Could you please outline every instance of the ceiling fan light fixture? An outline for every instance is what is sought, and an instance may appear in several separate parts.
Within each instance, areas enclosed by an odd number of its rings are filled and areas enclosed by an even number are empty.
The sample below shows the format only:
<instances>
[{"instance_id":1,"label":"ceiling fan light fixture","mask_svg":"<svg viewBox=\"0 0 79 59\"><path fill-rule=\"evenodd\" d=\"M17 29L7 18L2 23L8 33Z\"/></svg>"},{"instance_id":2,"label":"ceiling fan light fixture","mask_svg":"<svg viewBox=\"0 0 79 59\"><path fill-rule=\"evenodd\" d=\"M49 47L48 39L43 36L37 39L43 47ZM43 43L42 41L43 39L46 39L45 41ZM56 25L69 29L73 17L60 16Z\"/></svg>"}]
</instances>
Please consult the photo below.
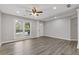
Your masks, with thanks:
<instances>
[{"instance_id":1,"label":"ceiling fan light fixture","mask_svg":"<svg viewBox=\"0 0 79 59\"><path fill-rule=\"evenodd\" d=\"M33 16L36 16L38 14L36 13L32 13Z\"/></svg>"},{"instance_id":2,"label":"ceiling fan light fixture","mask_svg":"<svg viewBox=\"0 0 79 59\"><path fill-rule=\"evenodd\" d=\"M37 10L36 6L35 8L34 6L31 11L33 12L29 15L38 16L39 16L40 13L43 13L43 11Z\"/></svg>"}]
</instances>

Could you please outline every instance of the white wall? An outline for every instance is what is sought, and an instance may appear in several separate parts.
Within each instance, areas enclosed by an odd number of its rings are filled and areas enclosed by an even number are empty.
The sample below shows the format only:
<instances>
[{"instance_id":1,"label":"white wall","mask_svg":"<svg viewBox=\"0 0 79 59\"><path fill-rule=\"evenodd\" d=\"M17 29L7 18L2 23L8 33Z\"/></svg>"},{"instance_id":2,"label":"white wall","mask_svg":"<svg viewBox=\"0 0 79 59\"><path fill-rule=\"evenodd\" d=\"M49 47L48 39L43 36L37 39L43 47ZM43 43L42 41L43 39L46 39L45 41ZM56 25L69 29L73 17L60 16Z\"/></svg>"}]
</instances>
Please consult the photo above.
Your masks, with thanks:
<instances>
[{"instance_id":1,"label":"white wall","mask_svg":"<svg viewBox=\"0 0 79 59\"><path fill-rule=\"evenodd\" d=\"M1 44L1 11L0 13L0 46Z\"/></svg>"},{"instance_id":2,"label":"white wall","mask_svg":"<svg viewBox=\"0 0 79 59\"><path fill-rule=\"evenodd\" d=\"M37 26L36 30L37 28L36 33L37 31L37 37L41 36L40 35L39 32L40 28L39 27L40 22L39 20L36 24Z\"/></svg>"},{"instance_id":3,"label":"white wall","mask_svg":"<svg viewBox=\"0 0 79 59\"><path fill-rule=\"evenodd\" d=\"M78 34L76 33L78 33L77 29L78 25L77 27L78 23L77 22L77 17L73 18L70 20L70 37L71 35L70 39L73 40L77 41L78 39Z\"/></svg>"},{"instance_id":4,"label":"white wall","mask_svg":"<svg viewBox=\"0 0 79 59\"><path fill-rule=\"evenodd\" d=\"M78 20L77 18L78 23L77 21L78 25L77 28L78 26L77 30L78 28L78 34L77 32L78 38L78 42L77 47L79 50L79 9L77 9L77 14Z\"/></svg>"},{"instance_id":5,"label":"white wall","mask_svg":"<svg viewBox=\"0 0 79 59\"><path fill-rule=\"evenodd\" d=\"M25 38L26 39L31 38L38 37L39 33L40 32L36 32L38 31L37 28L38 26L39 28L40 22L39 21L29 20L28 20L24 18L14 16L6 14L2 14L2 41L1 39L2 43L11 41L20 39ZM16 36L15 29L15 24L16 20L27 21L25 22L30 22L31 26L31 35L29 36L25 36L22 34Z\"/></svg>"},{"instance_id":6,"label":"white wall","mask_svg":"<svg viewBox=\"0 0 79 59\"><path fill-rule=\"evenodd\" d=\"M39 34L40 36L44 36L44 30L43 32L44 28L44 22L40 22L39 27Z\"/></svg>"},{"instance_id":7,"label":"white wall","mask_svg":"<svg viewBox=\"0 0 79 59\"><path fill-rule=\"evenodd\" d=\"M40 21L38 21L37 24L37 37L44 36L44 30L43 32L44 28L43 25L44 27L44 23Z\"/></svg>"},{"instance_id":8,"label":"white wall","mask_svg":"<svg viewBox=\"0 0 79 59\"><path fill-rule=\"evenodd\" d=\"M58 38L70 40L68 39L75 39L77 34L77 33L76 29L77 31L76 25L77 27L76 21L77 23L77 18L76 20L74 19L70 20L69 18L66 18L54 20L48 22L44 22L38 21L30 20L23 18L10 15L6 14L2 14L2 19L1 23L2 27L2 32L1 30L2 34L2 40L0 41L5 42L15 40L22 39L23 38L28 39L29 38L33 38L41 36L46 36ZM19 35L16 36L15 29L15 24L16 20L20 20L24 22L27 21L25 22L30 22L31 26L31 35L29 36L24 36L23 34Z\"/></svg>"},{"instance_id":9,"label":"white wall","mask_svg":"<svg viewBox=\"0 0 79 59\"><path fill-rule=\"evenodd\" d=\"M66 18L62 18L64 19L59 19L50 21L45 23L44 26L45 26L44 29L44 35L47 36L56 38L65 39L69 40L70 38L70 19Z\"/></svg>"},{"instance_id":10,"label":"white wall","mask_svg":"<svg viewBox=\"0 0 79 59\"><path fill-rule=\"evenodd\" d=\"M4 42L14 40L14 17L9 15L2 14L2 20L1 25L2 23L2 38L1 42Z\"/></svg>"}]
</instances>

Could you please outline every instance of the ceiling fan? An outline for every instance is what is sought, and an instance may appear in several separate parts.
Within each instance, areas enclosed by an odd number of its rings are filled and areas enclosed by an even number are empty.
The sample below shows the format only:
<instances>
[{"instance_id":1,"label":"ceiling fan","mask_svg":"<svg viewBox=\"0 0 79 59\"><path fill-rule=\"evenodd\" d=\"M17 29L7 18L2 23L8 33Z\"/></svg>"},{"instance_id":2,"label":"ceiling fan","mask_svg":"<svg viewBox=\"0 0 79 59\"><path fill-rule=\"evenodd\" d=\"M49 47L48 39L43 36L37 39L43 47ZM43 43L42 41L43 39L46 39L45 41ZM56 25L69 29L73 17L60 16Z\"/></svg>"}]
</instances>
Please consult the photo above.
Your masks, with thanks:
<instances>
[{"instance_id":1,"label":"ceiling fan","mask_svg":"<svg viewBox=\"0 0 79 59\"><path fill-rule=\"evenodd\" d=\"M36 7L33 7L31 11L29 12L33 12L29 15L39 16L40 13L43 13L43 11L38 11Z\"/></svg>"}]
</instances>

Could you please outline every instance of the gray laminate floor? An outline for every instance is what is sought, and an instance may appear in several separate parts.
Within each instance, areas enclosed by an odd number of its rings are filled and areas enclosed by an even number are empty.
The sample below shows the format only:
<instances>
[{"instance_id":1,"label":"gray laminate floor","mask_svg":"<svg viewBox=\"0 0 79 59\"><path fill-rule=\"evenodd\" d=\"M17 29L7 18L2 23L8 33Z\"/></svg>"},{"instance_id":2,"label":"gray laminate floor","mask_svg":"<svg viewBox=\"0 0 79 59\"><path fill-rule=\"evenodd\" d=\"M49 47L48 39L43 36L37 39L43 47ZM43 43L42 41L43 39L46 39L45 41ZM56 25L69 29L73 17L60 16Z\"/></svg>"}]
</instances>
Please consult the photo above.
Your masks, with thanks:
<instances>
[{"instance_id":1,"label":"gray laminate floor","mask_svg":"<svg viewBox=\"0 0 79 59\"><path fill-rule=\"evenodd\" d=\"M79 50L77 48L77 42L75 41L68 41L60 39L51 38L47 37L39 37L41 38L34 39L30 39L22 41L12 43L4 44L3 44L1 48L0 46L0 54L3 55L75 55L79 54Z\"/></svg>"}]
</instances>

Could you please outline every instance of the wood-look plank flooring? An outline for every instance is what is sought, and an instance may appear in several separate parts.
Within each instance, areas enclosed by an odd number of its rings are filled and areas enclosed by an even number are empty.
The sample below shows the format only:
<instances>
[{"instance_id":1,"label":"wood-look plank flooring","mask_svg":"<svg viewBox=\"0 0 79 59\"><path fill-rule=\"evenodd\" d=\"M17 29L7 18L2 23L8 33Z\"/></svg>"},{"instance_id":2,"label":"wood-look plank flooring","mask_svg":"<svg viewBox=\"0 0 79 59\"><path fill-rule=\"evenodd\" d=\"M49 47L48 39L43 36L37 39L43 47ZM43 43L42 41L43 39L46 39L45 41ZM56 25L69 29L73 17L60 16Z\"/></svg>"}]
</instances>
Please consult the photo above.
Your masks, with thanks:
<instances>
[{"instance_id":1,"label":"wood-look plank flooring","mask_svg":"<svg viewBox=\"0 0 79 59\"><path fill-rule=\"evenodd\" d=\"M79 50L77 48L77 42L75 41L69 41L60 39L45 37L39 37L41 38L31 39L30 39L22 41L15 42L6 44L3 44L1 48L0 46L0 55L78 55L79 54Z\"/></svg>"}]
</instances>

